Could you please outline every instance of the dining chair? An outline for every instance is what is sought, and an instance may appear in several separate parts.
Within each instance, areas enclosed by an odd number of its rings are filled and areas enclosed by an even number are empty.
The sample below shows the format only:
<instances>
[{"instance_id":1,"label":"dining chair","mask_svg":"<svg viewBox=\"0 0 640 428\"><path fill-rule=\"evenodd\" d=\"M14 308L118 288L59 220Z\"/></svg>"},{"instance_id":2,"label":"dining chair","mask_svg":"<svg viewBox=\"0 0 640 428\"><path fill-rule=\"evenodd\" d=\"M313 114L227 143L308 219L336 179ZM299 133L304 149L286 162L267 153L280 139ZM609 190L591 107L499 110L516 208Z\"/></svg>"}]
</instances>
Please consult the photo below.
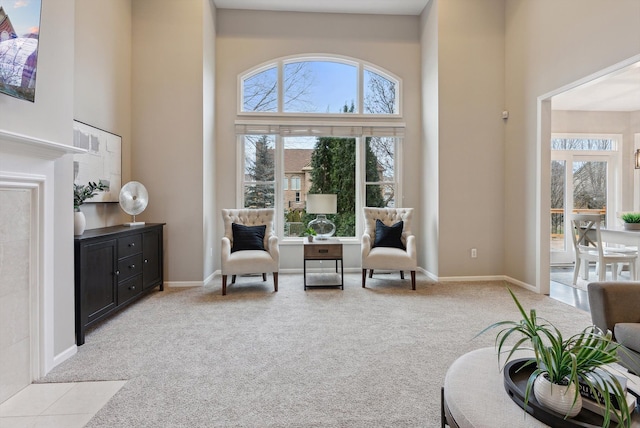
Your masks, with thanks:
<instances>
[{"instance_id":1,"label":"dining chair","mask_svg":"<svg viewBox=\"0 0 640 428\"><path fill-rule=\"evenodd\" d=\"M593 262L597 263L597 271L599 281L604 281L606 277L606 267L611 264L611 273L613 281L617 280L619 264L628 264L631 278L635 279L636 275L636 271L637 253L619 252L614 248L605 248L601 235L601 218L600 214L573 214L571 218L572 238L576 257L574 269L573 284L576 285L581 266L583 270L582 278L588 281L589 271L589 263Z\"/></svg>"}]
</instances>

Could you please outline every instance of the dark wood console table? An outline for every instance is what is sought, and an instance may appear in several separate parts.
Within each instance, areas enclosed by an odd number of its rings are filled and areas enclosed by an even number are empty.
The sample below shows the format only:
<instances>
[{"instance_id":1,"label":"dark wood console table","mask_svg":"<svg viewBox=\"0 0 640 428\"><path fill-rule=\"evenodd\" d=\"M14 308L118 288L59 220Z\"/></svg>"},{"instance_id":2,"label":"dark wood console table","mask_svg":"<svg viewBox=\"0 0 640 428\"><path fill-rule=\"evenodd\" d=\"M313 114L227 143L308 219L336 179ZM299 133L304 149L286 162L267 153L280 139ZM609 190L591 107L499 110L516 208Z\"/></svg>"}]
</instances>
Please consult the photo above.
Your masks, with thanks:
<instances>
[{"instance_id":1,"label":"dark wood console table","mask_svg":"<svg viewBox=\"0 0 640 428\"><path fill-rule=\"evenodd\" d=\"M84 344L86 328L104 319L159 286L159 290L163 291L163 227L165 223L154 223L140 226L115 226L88 230L74 239L75 262L75 325L77 346Z\"/></svg>"}]
</instances>

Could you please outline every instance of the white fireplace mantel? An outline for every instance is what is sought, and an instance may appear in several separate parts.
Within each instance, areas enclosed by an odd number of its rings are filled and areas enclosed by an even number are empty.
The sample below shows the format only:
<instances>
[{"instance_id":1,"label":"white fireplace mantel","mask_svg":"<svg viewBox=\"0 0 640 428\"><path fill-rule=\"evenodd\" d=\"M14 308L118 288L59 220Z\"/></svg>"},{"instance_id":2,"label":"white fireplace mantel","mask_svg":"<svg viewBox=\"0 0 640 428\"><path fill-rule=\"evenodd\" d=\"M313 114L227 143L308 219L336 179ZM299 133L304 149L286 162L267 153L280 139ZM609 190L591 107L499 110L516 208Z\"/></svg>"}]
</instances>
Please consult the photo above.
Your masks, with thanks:
<instances>
[{"instance_id":1,"label":"white fireplace mantel","mask_svg":"<svg viewBox=\"0 0 640 428\"><path fill-rule=\"evenodd\" d=\"M67 244L71 240L73 227L71 213L71 159L63 159L69 155L86 153L86 150L69 145L0 129L0 191L6 194L15 190L28 192L30 199L25 212L3 209L0 221L10 221L21 216L28 219L32 226L28 236L28 271L27 279L20 277L21 285L26 284L28 294L25 300L23 289L15 292L3 290L0 304L15 303L18 295L22 311L29 313L26 338L14 341L3 341L0 350L4 362L11 362L10 373L0 370L0 402L7 398L32 381L42 377L56 365L68 358L76 352L76 346L62 345L62 350L55 350L56 319L54 290L71 308L74 303L68 303L69 297L73 298L73 275L68 273L68 268L56 271L54 257L57 253L63 260L73 262L72 245ZM20 319L12 323L2 322L12 331L18 331L22 336L26 320ZM8 234L11 230L0 226L0 243L9 241ZM69 199L67 210L58 197L68 186L69 190L65 197ZM56 241L56 233L61 236L68 236L68 241L62 240ZM65 329L73 328L72 324Z\"/></svg>"},{"instance_id":2,"label":"white fireplace mantel","mask_svg":"<svg viewBox=\"0 0 640 428\"><path fill-rule=\"evenodd\" d=\"M43 159L55 159L66 154L77 154L86 153L86 150L72 146L11 132L0 129L0 153L4 152L31 157L35 157Z\"/></svg>"}]
</instances>

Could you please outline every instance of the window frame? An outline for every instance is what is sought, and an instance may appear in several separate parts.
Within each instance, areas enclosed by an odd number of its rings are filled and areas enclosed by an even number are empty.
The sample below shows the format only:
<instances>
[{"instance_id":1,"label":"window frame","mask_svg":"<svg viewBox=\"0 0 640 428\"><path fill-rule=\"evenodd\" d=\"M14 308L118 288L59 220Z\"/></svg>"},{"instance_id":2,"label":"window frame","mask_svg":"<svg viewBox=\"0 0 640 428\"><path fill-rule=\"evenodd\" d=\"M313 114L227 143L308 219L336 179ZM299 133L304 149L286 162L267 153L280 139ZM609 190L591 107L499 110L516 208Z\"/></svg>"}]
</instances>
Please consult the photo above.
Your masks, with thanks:
<instances>
[{"instance_id":1,"label":"window frame","mask_svg":"<svg viewBox=\"0 0 640 428\"><path fill-rule=\"evenodd\" d=\"M257 134L236 134L238 148L237 153L237 169L239 175L236 193L236 206L244 208L244 191L247 184L274 184L274 208L276 212L275 221L275 229L280 240L284 242L299 242L302 237L284 237L284 219L285 208L283 204L285 191L282 178L286 178L284 167L285 137L278 134L273 135L275 142L275 151L274 180L269 182L256 182L247 180L244 173L245 167L245 155L244 144L246 135L259 135ZM358 241L364 229L362 216L356 214L361 212L366 203L366 186L379 183L366 181L366 138L371 135L353 136L355 138L356 162L355 169L356 181L355 196L356 206L355 210L356 218L355 237L338 237L342 241ZM394 181L379 182L386 184L391 184L395 186L396 194L394 199L396 208L402 207L403 193L401 164L403 140L403 136L394 136ZM324 135L308 135L321 137ZM288 190L292 190L290 185Z\"/></svg>"},{"instance_id":2,"label":"window frame","mask_svg":"<svg viewBox=\"0 0 640 428\"><path fill-rule=\"evenodd\" d=\"M314 117L332 118L336 117L363 118L402 118L402 107L402 79L387 70L368 62L340 55L324 54L304 54L284 57L263 63L246 71L238 76L237 87L237 113L239 117L247 116ZM341 113L324 113L284 112L283 79L285 65L298 62L313 62L316 61L325 61L339 63L357 67L357 112L347 114ZM277 68L277 112L244 111L244 80L275 67ZM370 114L364 112L364 73L365 69L393 82L396 86L395 107L396 112L392 114Z\"/></svg>"},{"instance_id":3,"label":"window frame","mask_svg":"<svg viewBox=\"0 0 640 428\"><path fill-rule=\"evenodd\" d=\"M394 137L394 182L380 182L395 185L395 207L399 208L403 206L402 172L403 158L403 144L406 125L403 121L403 91L402 80L391 72L368 62L344 56L327 54L303 54L278 58L258 65L238 75L237 80L237 115L235 123L236 131L237 180L236 203L237 207L244 207L244 191L246 186L244 141L245 135L271 135L275 138L274 164L274 188L275 230L282 243L294 244L301 242L301 237L285 237L284 216L285 211L284 200L285 191L283 179L287 178L284 168L285 139L289 136L334 137L355 138L356 145L355 228L355 237L338 237L341 242L358 243L365 227L360 214L366 203L366 186L379 182L366 182L366 138L371 136ZM325 61L342 63L357 67L357 113L319 113L283 112L283 80L284 64L304 61ZM277 78L278 94L276 112L243 111L244 104L243 93L244 80L274 67L277 67ZM395 114L380 114L364 113L364 76L365 70L379 75L395 83ZM288 190L292 190L292 184L289 180Z\"/></svg>"}]
</instances>

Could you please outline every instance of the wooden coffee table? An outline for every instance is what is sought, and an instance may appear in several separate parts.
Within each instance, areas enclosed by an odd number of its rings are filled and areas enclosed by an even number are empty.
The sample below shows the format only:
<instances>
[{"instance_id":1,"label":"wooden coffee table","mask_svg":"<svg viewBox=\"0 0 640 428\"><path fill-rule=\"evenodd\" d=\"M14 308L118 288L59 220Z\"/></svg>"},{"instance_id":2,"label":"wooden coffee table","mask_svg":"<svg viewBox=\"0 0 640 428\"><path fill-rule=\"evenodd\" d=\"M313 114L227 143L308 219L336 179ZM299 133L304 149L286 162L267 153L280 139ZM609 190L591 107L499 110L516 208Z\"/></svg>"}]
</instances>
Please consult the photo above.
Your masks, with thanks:
<instances>
[{"instance_id":1,"label":"wooden coffee table","mask_svg":"<svg viewBox=\"0 0 640 428\"><path fill-rule=\"evenodd\" d=\"M339 287L344 290L343 246L342 243L336 239L319 240L315 240L311 242L305 239L304 242L303 261L304 269L304 287L305 291L309 287ZM326 260L331 261L335 261L335 273L307 273L307 261L324 261ZM338 273L338 261L340 264L340 273Z\"/></svg>"}]
</instances>

